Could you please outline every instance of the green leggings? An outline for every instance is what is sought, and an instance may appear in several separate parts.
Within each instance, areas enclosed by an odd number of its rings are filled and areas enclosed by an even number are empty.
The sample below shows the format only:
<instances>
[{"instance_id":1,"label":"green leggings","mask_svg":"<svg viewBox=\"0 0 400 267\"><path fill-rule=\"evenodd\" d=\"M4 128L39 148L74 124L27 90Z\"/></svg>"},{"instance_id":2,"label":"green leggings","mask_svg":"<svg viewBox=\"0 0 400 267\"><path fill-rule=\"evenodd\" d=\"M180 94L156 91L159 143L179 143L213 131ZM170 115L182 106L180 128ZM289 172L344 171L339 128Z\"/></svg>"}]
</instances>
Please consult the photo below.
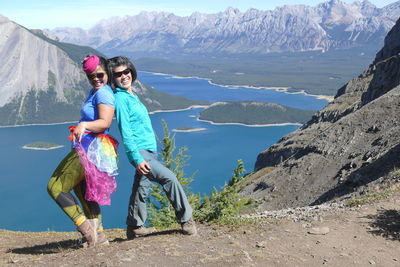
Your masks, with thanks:
<instances>
[{"instance_id":1,"label":"green leggings","mask_svg":"<svg viewBox=\"0 0 400 267\"><path fill-rule=\"evenodd\" d=\"M81 216L82 218L83 212L88 219L98 218L101 223L100 207L98 203L88 201L84 198L86 186L84 178L84 170L79 157L74 148L60 163L54 172L48 183L47 188L49 194L56 202L73 222L76 223ZM72 189L82 205L83 211L82 210L75 198L70 192Z\"/></svg>"}]
</instances>

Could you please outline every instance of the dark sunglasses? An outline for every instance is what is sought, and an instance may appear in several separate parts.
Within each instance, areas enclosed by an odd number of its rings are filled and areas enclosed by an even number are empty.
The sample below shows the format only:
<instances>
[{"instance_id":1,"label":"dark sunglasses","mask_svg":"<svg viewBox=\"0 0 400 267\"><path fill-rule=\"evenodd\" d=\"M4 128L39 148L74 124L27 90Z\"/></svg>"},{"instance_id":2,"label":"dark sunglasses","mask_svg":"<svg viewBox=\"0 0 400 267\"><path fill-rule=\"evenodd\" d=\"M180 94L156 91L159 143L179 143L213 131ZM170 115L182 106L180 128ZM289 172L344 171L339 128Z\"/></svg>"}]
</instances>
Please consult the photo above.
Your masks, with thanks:
<instances>
[{"instance_id":1,"label":"dark sunglasses","mask_svg":"<svg viewBox=\"0 0 400 267\"><path fill-rule=\"evenodd\" d=\"M122 76L122 74L127 75L132 71L128 68L124 70L119 72L115 72L113 73L114 77L117 77L118 78Z\"/></svg>"},{"instance_id":2,"label":"dark sunglasses","mask_svg":"<svg viewBox=\"0 0 400 267\"><path fill-rule=\"evenodd\" d=\"M101 79L104 78L105 73L103 72L99 72L101 73L97 73L87 74L88 79L93 80L95 78Z\"/></svg>"}]
</instances>

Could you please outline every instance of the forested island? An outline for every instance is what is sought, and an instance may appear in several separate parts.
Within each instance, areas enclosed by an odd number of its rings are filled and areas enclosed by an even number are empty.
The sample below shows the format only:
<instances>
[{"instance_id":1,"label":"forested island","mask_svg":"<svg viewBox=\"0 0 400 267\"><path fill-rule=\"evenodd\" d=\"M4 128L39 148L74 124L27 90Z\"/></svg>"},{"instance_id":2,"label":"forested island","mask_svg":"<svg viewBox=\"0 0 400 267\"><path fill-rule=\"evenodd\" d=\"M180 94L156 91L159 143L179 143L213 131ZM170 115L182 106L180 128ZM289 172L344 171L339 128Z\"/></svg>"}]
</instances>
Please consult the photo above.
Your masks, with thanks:
<instances>
[{"instance_id":1,"label":"forested island","mask_svg":"<svg viewBox=\"0 0 400 267\"><path fill-rule=\"evenodd\" d=\"M35 142L23 146L22 148L24 149L41 150L48 150L55 149L63 147L63 145L55 144L56 143L42 142Z\"/></svg>"},{"instance_id":2,"label":"forested island","mask_svg":"<svg viewBox=\"0 0 400 267\"><path fill-rule=\"evenodd\" d=\"M310 110L305 110L288 107L279 104L250 101L246 101L242 102L217 102L211 105L200 113L199 120L209 121L215 123L235 123L249 125L261 125L276 124L295 123L302 124L308 121L316 111Z\"/></svg>"}]
</instances>

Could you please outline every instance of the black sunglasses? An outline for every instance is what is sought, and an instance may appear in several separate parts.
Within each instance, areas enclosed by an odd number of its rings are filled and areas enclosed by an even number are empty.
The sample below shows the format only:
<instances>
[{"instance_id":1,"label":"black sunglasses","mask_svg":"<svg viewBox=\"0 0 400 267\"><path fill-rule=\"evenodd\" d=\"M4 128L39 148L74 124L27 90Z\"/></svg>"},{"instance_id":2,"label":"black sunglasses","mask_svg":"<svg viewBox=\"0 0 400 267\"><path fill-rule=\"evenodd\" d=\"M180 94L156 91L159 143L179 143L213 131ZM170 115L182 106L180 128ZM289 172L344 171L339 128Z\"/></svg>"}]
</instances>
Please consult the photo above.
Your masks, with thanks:
<instances>
[{"instance_id":1,"label":"black sunglasses","mask_svg":"<svg viewBox=\"0 0 400 267\"><path fill-rule=\"evenodd\" d=\"M124 70L119 72L115 72L113 73L114 77L117 77L118 78L122 76L122 74L127 75L132 71L128 68Z\"/></svg>"},{"instance_id":2,"label":"black sunglasses","mask_svg":"<svg viewBox=\"0 0 400 267\"><path fill-rule=\"evenodd\" d=\"M103 72L99 72L101 73L97 73L87 74L88 79L93 80L95 78L101 79L104 78L105 73Z\"/></svg>"}]
</instances>

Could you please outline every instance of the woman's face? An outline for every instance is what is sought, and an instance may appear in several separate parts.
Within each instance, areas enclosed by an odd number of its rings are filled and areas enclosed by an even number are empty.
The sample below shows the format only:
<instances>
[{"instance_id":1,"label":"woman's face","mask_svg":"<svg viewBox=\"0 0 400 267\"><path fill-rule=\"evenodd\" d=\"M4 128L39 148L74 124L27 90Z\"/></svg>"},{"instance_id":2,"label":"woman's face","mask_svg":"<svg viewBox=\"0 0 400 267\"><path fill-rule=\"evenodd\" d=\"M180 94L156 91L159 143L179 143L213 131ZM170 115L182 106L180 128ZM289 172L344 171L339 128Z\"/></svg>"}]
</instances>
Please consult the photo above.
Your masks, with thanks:
<instances>
[{"instance_id":1,"label":"woman's face","mask_svg":"<svg viewBox=\"0 0 400 267\"><path fill-rule=\"evenodd\" d=\"M108 77L106 72L100 65L98 66L97 66L96 70L91 73L87 74L87 79L88 77L89 82L93 87L94 89L98 89L106 85L107 85L108 79Z\"/></svg>"},{"instance_id":2,"label":"woman's face","mask_svg":"<svg viewBox=\"0 0 400 267\"><path fill-rule=\"evenodd\" d=\"M114 67L113 74L114 80L117 87L124 89L130 89L132 84L132 75L130 70L126 65L122 65L115 68Z\"/></svg>"}]
</instances>

